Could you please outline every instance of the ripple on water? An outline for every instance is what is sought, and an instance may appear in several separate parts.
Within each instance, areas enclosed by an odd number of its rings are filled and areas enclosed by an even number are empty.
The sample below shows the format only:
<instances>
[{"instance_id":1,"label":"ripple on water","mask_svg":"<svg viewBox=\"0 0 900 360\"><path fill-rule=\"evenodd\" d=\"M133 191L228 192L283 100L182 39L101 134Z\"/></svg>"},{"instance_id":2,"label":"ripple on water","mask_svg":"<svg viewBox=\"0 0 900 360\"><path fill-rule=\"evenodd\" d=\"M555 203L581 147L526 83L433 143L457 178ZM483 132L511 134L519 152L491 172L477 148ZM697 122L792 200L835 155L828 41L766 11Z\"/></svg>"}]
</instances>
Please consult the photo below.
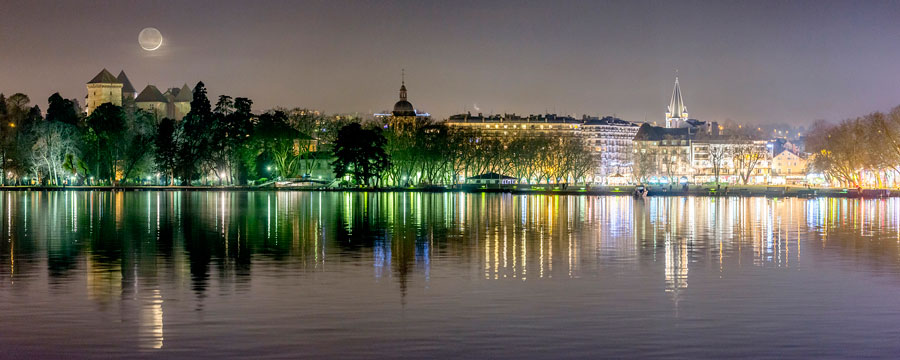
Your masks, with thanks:
<instances>
[{"instance_id":1,"label":"ripple on water","mask_svg":"<svg viewBox=\"0 0 900 360\"><path fill-rule=\"evenodd\" d=\"M0 344L13 357L316 357L369 358L375 357L442 358L730 357L783 358L889 356L899 353L900 313L895 301L900 292L900 199L653 198L639 202L627 197L388 193L242 192L163 192L121 193L85 192L10 192L0 198L0 316L5 326Z\"/></svg>"}]
</instances>

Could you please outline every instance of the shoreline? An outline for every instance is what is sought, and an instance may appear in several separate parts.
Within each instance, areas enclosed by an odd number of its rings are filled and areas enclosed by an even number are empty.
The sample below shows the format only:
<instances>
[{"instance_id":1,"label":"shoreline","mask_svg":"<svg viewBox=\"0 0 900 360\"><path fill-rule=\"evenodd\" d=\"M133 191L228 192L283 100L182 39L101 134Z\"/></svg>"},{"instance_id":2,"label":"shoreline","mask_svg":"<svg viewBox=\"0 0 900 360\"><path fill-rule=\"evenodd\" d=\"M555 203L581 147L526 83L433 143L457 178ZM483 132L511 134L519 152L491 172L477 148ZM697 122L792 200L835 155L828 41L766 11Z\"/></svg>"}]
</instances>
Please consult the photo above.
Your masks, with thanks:
<instances>
[{"instance_id":1,"label":"shoreline","mask_svg":"<svg viewBox=\"0 0 900 360\"><path fill-rule=\"evenodd\" d=\"M43 192L60 191L105 191L109 192L126 191L228 191L261 192L283 191L294 192L387 192L446 193L507 193L515 195L578 195L601 196L631 196L634 186L598 187L591 189L562 190L546 189L521 189L507 188L493 189L469 187L465 188L327 188L228 186L64 186L0 186L0 191L8 192L17 191L39 191ZM650 189L649 197L677 196L730 197L802 197L806 198L819 197L871 198L900 197L900 192L892 189L863 189L861 192L855 189L790 187L780 186L749 186L729 187L727 193L723 188L717 189L695 186L686 191L675 187L670 192L668 188Z\"/></svg>"}]
</instances>

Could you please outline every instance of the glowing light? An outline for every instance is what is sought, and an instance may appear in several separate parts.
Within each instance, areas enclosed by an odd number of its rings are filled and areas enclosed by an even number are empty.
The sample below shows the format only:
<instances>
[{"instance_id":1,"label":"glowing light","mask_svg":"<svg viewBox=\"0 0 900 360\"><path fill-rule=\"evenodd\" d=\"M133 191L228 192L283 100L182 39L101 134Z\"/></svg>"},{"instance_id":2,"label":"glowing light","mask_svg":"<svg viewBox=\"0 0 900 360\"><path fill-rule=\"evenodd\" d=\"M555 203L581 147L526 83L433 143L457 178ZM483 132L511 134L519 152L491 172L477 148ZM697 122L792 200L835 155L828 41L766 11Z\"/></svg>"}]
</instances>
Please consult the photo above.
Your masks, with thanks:
<instances>
[{"instance_id":1,"label":"glowing light","mask_svg":"<svg viewBox=\"0 0 900 360\"><path fill-rule=\"evenodd\" d=\"M163 40L161 33L157 29L150 27L142 29L138 37L139 43L142 48L147 51L153 51L158 49L161 47Z\"/></svg>"}]
</instances>

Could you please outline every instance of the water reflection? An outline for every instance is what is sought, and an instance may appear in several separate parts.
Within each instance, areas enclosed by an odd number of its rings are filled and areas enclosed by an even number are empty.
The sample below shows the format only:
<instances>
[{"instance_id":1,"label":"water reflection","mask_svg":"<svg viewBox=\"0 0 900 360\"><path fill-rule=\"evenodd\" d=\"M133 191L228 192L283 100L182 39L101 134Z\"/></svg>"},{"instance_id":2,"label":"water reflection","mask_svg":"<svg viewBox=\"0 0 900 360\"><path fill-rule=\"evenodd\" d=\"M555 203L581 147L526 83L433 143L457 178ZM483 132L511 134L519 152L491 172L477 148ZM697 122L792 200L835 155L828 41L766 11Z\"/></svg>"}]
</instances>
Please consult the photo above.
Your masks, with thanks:
<instances>
[{"instance_id":1,"label":"water reflection","mask_svg":"<svg viewBox=\"0 0 900 360\"><path fill-rule=\"evenodd\" d=\"M263 192L6 192L0 199L3 214L1 256L8 265L0 267L3 295L48 292L48 296L84 296L98 313L115 314L122 323L131 325L141 349L165 349L169 307L189 305L198 321L225 296L243 297L257 287L274 294L270 283L324 272L341 273L358 282L360 277L394 286L400 306L407 306L409 292L427 290L437 279L501 282L563 281L569 279L634 276L670 299L675 312L692 298L691 276L726 278L749 267L792 269L804 265L804 256L837 258L840 265L872 267L895 275L900 257L900 199L654 198L637 202L629 197L545 196L471 194Z\"/></svg>"}]
</instances>

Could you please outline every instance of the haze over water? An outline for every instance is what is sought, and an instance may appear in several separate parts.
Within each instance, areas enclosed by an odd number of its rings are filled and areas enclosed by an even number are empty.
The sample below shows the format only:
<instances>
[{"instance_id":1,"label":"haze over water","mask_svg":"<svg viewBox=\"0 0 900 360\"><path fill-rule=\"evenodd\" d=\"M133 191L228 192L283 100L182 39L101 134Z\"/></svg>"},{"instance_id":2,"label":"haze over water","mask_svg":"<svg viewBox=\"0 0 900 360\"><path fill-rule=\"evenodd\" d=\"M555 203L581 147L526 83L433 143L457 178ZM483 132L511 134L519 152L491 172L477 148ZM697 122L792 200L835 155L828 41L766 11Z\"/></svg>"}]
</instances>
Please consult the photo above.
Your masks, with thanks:
<instances>
[{"instance_id":1,"label":"haze over water","mask_svg":"<svg viewBox=\"0 0 900 360\"><path fill-rule=\"evenodd\" d=\"M0 194L0 346L5 357L42 356L241 357L447 358L541 358L649 356L810 358L893 357L900 353L900 199L652 198L441 193L227 192L8 192Z\"/></svg>"}]
</instances>

